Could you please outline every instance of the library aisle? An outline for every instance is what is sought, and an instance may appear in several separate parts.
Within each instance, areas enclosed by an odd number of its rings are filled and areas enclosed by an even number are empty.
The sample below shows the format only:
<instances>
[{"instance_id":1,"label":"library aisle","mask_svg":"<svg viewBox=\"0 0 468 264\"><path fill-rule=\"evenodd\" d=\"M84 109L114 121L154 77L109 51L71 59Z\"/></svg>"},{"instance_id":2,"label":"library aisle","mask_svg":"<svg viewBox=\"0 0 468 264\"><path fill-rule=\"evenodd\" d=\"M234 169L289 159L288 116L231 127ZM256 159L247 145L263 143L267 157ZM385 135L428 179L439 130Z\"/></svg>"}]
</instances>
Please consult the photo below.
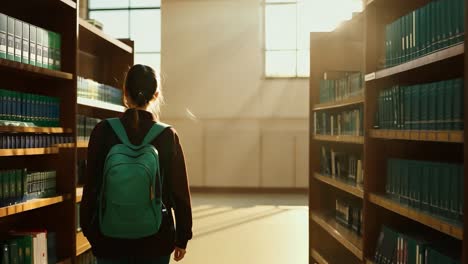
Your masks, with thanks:
<instances>
[{"instance_id":1,"label":"library aisle","mask_svg":"<svg viewBox=\"0 0 468 264\"><path fill-rule=\"evenodd\" d=\"M189 242L185 259L178 263L232 264L245 263L263 263L276 264L293 263L297 264L308 263L308 222L307 195L285 194L209 194L193 193L193 206L194 238ZM172 259L170 263L177 263Z\"/></svg>"}]
</instances>

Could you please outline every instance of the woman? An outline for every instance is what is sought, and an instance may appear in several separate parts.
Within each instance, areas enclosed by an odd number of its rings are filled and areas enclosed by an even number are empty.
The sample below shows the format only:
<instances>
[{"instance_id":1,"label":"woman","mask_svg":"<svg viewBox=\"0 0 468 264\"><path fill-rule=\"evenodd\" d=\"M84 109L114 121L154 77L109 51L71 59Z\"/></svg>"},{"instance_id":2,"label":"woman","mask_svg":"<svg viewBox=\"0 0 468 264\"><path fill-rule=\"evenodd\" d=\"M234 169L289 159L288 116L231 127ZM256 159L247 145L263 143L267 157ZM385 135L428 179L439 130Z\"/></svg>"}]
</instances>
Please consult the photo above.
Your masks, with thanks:
<instances>
[{"instance_id":1,"label":"woman","mask_svg":"<svg viewBox=\"0 0 468 264\"><path fill-rule=\"evenodd\" d=\"M103 235L100 230L97 216L98 206L98 198L103 177L103 169L106 156L114 145L122 143L112 129L108 121L103 121L96 126L91 135L88 148L88 164L80 211L80 219L83 232L91 244L93 253L97 257L98 263L132 263L165 264L169 263L171 253L174 251L174 259L179 262L184 256L188 240L192 237L192 226L191 201L186 172L184 157L177 133L173 128L167 128L151 142L159 154L160 168L162 172L162 201L165 206L161 225L157 234L137 239L130 239L114 238ZM158 118L159 113L150 114L149 109L159 109L162 96L160 86L154 70L150 66L140 65L135 65L127 73L124 88L124 103L128 109L120 119L131 143L138 146ZM174 209L177 227L175 230L171 208Z\"/></svg>"}]
</instances>

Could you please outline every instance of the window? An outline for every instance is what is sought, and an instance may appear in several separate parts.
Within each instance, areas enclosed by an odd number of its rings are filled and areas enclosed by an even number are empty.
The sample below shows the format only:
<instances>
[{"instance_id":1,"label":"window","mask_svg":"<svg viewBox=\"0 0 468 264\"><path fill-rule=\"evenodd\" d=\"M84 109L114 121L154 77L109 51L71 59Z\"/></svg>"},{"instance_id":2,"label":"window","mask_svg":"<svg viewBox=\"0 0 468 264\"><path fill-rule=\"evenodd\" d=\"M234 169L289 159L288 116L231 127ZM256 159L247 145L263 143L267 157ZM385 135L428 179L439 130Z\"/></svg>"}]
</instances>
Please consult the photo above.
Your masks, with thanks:
<instances>
[{"instance_id":1,"label":"window","mask_svg":"<svg viewBox=\"0 0 468 264\"><path fill-rule=\"evenodd\" d=\"M116 38L129 38L135 41L135 63L150 65L158 72L160 72L161 59L161 12L160 8L161 0L89 0L89 4L88 9L90 18L98 21L102 23L104 32Z\"/></svg>"},{"instance_id":2,"label":"window","mask_svg":"<svg viewBox=\"0 0 468 264\"><path fill-rule=\"evenodd\" d=\"M353 12L357 12L362 10L362 0L265 0L265 75L268 77L309 77L309 44L310 32L320 32L331 31L344 20L351 18Z\"/></svg>"}]
</instances>

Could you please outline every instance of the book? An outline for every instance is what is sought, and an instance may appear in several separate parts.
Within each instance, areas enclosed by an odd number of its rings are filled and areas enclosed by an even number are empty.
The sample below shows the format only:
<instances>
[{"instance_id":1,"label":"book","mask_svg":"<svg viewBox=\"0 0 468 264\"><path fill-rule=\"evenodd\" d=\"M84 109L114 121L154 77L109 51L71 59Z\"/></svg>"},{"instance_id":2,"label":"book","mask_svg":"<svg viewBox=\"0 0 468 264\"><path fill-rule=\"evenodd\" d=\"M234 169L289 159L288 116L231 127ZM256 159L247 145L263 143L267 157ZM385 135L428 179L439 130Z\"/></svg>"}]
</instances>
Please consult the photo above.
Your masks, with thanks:
<instances>
[{"instance_id":1,"label":"book","mask_svg":"<svg viewBox=\"0 0 468 264\"><path fill-rule=\"evenodd\" d=\"M36 66L37 60L36 56L37 50L36 40L37 38L37 27L33 25L30 25L29 33L30 33L29 37L30 43L30 52L29 61L31 65Z\"/></svg>"},{"instance_id":2,"label":"book","mask_svg":"<svg viewBox=\"0 0 468 264\"><path fill-rule=\"evenodd\" d=\"M43 29L39 27L36 27L36 66L40 67L44 67L43 60Z\"/></svg>"},{"instance_id":3,"label":"book","mask_svg":"<svg viewBox=\"0 0 468 264\"><path fill-rule=\"evenodd\" d=\"M30 42L29 38L30 34L30 25L27 23L23 22L22 25L22 63L29 64L30 50Z\"/></svg>"},{"instance_id":4,"label":"book","mask_svg":"<svg viewBox=\"0 0 468 264\"><path fill-rule=\"evenodd\" d=\"M6 59L7 57L7 16L4 14L0 13L0 58Z\"/></svg>"},{"instance_id":5,"label":"book","mask_svg":"<svg viewBox=\"0 0 468 264\"><path fill-rule=\"evenodd\" d=\"M15 60L15 19L11 17L7 17L7 59L10 60Z\"/></svg>"},{"instance_id":6,"label":"book","mask_svg":"<svg viewBox=\"0 0 468 264\"><path fill-rule=\"evenodd\" d=\"M42 32L42 46L43 50L42 55L43 56L42 65L43 68L50 68L49 59L49 44L50 46L49 38L49 34L47 30L43 29Z\"/></svg>"},{"instance_id":7,"label":"book","mask_svg":"<svg viewBox=\"0 0 468 264\"><path fill-rule=\"evenodd\" d=\"M18 19L15 19L14 33L15 35L14 45L15 49L14 54L14 60L18 62L22 62L22 45L23 41L22 38L23 32L23 28L22 21Z\"/></svg>"}]
</instances>

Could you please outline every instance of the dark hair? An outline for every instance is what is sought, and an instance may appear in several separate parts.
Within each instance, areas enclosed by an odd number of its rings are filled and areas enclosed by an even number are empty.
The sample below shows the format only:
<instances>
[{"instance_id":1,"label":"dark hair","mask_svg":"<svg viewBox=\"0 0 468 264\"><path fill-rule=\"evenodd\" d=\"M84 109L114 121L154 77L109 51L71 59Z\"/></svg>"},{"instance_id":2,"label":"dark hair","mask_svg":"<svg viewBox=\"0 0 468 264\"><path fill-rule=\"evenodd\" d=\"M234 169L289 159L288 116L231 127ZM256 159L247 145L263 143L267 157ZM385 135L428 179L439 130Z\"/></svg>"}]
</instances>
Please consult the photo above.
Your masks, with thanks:
<instances>
[{"instance_id":1,"label":"dark hair","mask_svg":"<svg viewBox=\"0 0 468 264\"><path fill-rule=\"evenodd\" d=\"M127 73L124 88L124 94L129 97L132 101L138 107L144 107L152 100L154 95L158 89L158 83L155 71L149 66L138 64L132 66ZM134 110L135 116L134 128L138 129L139 116L137 110Z\"/></svg>"}]
</instances>

